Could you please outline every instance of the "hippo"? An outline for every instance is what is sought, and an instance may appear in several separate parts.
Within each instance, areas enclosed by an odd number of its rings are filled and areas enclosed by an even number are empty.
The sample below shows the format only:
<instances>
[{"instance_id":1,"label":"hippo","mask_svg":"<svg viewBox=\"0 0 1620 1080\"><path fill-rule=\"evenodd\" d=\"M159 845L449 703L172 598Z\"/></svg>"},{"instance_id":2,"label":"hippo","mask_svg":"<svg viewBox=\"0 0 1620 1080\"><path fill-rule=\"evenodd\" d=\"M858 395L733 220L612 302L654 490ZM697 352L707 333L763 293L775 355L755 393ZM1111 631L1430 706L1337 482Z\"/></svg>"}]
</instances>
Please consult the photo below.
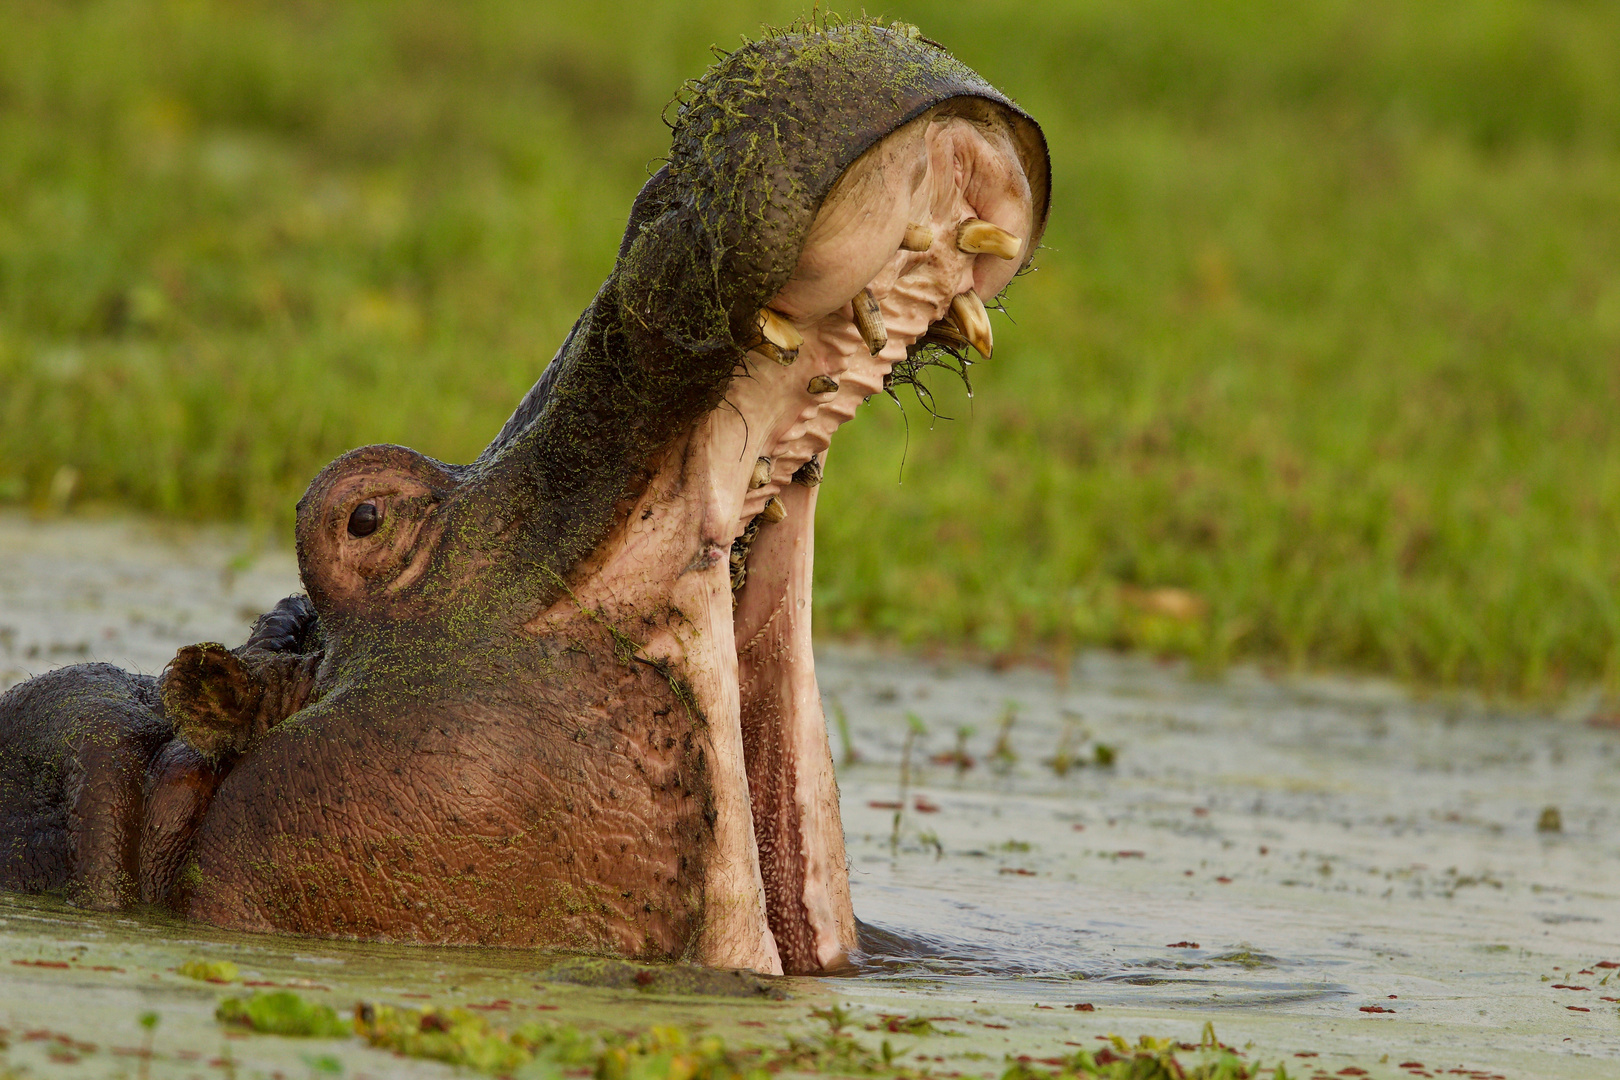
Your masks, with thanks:
<instances>
[{"instance_id":1,"label":"hippo","mask_svg":"<svg viewBox=\"0 0 1620 1080\"><path fill-rule=\"evenodd\" d=\"M298 504L294 539L304 591L260 618L243 646L189 645L155 678L88 663L39 675L0 696L0 888L55 892L87 908L157 905L219 927L372 940L540 948L685 960L770 974L838 971L857 947L836 784L810 647L814 511L832 434L868 399L914 380L930 364L960 369L993 353L991 306L1037 250L1049 210L1050 162L1041 129L1023 110L913 26L864 21L776 30L723 56L675 99L670 155L635 198L613 271L502 430L471 465L447 465L400 445L371 445L344 454L319 472Z\"/></svg>"}]
</instances>

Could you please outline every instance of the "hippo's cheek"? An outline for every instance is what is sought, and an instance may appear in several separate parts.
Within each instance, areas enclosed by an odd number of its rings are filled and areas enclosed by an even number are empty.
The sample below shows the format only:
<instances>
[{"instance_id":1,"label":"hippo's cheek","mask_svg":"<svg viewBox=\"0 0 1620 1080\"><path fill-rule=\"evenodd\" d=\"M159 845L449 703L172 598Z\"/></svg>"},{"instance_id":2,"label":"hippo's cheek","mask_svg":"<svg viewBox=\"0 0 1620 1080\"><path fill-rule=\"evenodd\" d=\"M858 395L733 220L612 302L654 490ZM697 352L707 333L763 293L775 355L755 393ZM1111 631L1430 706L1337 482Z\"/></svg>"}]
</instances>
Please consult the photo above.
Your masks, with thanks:
<instances>
[{"instance_id":1,"label":"hippo's cheek","mask_svg":"<svg viewBox=\"0 0 1620 1080\"><path fill-rule=\"evenodd\" d=\"M698 931L708 799L701 749L681 724L666 680L629 672L611 696L568 703L511 695L503 707L434 705L385 719L346 702L305 726L295 720L268 736L223 784L197 841L190 914L208 921L250 929L440 943L554 947L660 956L680 954ZM673 717L667 728L654 733L651 726Z\"/></svg>"}]
</instances>

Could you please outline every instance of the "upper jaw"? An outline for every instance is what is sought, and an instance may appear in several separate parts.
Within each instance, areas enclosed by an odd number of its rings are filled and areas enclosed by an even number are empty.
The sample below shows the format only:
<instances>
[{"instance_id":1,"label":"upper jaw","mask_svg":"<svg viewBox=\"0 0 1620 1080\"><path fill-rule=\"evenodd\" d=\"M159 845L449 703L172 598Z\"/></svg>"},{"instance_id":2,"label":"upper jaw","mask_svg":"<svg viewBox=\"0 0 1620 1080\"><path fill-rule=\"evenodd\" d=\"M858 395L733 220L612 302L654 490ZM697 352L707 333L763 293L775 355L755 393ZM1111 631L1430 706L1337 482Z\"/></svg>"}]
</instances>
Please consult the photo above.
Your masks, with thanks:
<instances>
[{"instance_id":1,"label":"upper jaw","mask_svg":"<svg viewBox=\"0 0 1620 1080\"><path fill-rule=\"evenodd\" d=\"M989 321L962 328L963 315L983 320L983 300L996 296L1028 259L1033 245L1033 195L1008 132L936 110L916 119L874 147L837 186L809 232L794 275L762 313L762 319L787 324L798 349L784 370L782 350L767 339L749 355L749 378L734 380L728 402L767 427L771 477L764 487L749 487L754 461L745 462L739 526L758 514L805 460L828 449L833 431L852 417L860 403L885 388L886 376L917 342L942 323L963 331L980 353L990 353ZM865 302L877 313L876 332L858 323L856 306ZM837 386L836 391L810 394L807 390L823 377Z\"/></svg>"}]
</instances>

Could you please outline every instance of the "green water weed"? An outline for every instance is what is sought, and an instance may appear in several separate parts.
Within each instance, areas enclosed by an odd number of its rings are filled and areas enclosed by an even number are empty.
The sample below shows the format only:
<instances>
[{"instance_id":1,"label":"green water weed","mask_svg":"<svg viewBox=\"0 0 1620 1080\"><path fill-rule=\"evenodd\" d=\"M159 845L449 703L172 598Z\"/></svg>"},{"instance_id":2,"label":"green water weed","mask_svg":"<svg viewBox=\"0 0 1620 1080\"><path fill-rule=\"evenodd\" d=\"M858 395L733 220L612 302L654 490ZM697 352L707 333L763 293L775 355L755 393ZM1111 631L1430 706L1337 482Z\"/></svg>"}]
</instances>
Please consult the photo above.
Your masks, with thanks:
<instances>
[{"instance_id":1,"label":"green water weed","mask_svg":"<svg viewBox=\"0 0 1620 1080\"><path fill-rule=\"evenodd\" d=\"M947 764L955 768L957 779L974 766L974 757L967 752L967 740L973 737L978 730L971 724L960 724L956 730L956 743L948 752L934 758L935 764Z\"/></svg>"},{"instance_id":2,"label":"green water weed","mask_svg":"<svg viewBox=\"0 0 1620 1080\"><path fill-rule=\"evenodd\" d=\"M1051 1059L1045 1065L1016 1059L1002 1075L1002 1080L1066 1080L1071 1077L1089 1080L1254 1080L1261 1069L1245 1060L1240 1052L1219 1042L1210 1023L1206 1022L1200 1042L1195 1044L1143 1035L1134 1046L1120 1036L1110 1034L1107 1045L1094 1051L1083 1049L1063 1058ZM1287 1080L1286 1068L1280 1062L1273 1073L1273 1080Z\"/></svg>"},{"instance_id":3,"label":"green water weed","mask_svg":"<svg viewBox=\"0 0 1620 1080\"><path fill-rule=\"evenodd\" d=\"M142 1030L142 1042L137 1069L138 1080L147 1080L150 1072L150 1064L153 1054L156 1031L161 1022L161 1016L157 1012L148 1010L138 1014L137 1021Z\"/></svg>"},{"instance_id":4,"label":"green water weed","mask_svg":"<svg viewBox=\"0 0 1620 1080\"><path fill-rule=\"evenodd\" d=\"M766 1074L728 1049L719 1037L695 1034L670 1026L655 1026L635 1035L587 1034L572 1026L532 1022L507 1029L463 1009L416 1009L362 1004L356 1011L355 1030L371 1045L412 1057L432 1059L486 1073L531 1078L553 1078L588 1069L599 1080L764 1080Z\"/></svg>"},{"instance_id":5,"label":"green water weed","mask_svg":"<svg viewBox=\"0 0 1620 1080\"><path fill-rule=\"evenodd\" d=\"M1078 762L1077 752L1080 744L1087 737L1079 716L1065 711L1063 715L1063 725L1054 754L1043 762L1060 778L1065 776Z\"/></svg>"},{"instance_id":6,"label":"green water weed","mask_svg":"<svg viewBox=\"0 0 1620 1080\"><path fill-rule=\"evenodd\" d=\"M346 1068L340 1058L330 1054L318 1055L301 1055L301 1059L309 1070L311 1080L318 1080L323 1076L342 1076Z\"/></svg>"},{"instance_id":7,"label":"green water weed","mask_svg":"<svg viewBox=\"0 0 1620 1080\"><path fill-rule=\"evenodd\" d=\"M1013 726L1016 722L1019 706L1017 702L1009 700L1004 705L997 722L997 736L989 760L992 768L999 772L1005 773L1017 762L1018 756L1012 747L1010 737Z\"/></svg>"},{"instance_id":8,"label":"green water weed","mask_svg":"<svg viewBox=\"0 0 1620 1080\"><path fill-rule=\"evenodd\" d=\"M829 698L836 729L839 735L841 750L841 763L846 767L856 764L860 757L854 746L847 713L840 699L834 696Z\"/></svg>"},{"instance_id":9,"label":"green water weed","mask_svg":"<svg viewBox=\"0 0 1620 1080\"><path fill-rule=\"evenodd\" d=\"M338 1016L334 1009L324 1004L308 1002L292 991L281 990L270 992L259 992L246 999L232 997L223 999L216 1008L215 1017L221 1023L265 1034L305 1037L342 1037L353 1033L352 1025Z\"/></svg>"},{"instance_id":10,"label":"green water weed","mask_svg":"<svg viewBox=\"0 0 1620 1080\"><path fill-rule=\"evenodd\" d=\"M899 770L898 799L892 822L890 842L891 853L897 851L912 778L912 754L916 740L927 736L927 727L916 713L908 712L906 717L907 723L907 732L904 740Z\"/></svg>"},{"instance_id":11,"label":"green water weed","mask_svg":"<svg viewBox=\"0 0 1620 1080\"><path fill-rule=\"evenodd\" d=\"M239 981L241 976L236 964L227 960L192 959L177 967L177 973L188 978L211 983L231 983Z\"/></svg>"}]
</instances>

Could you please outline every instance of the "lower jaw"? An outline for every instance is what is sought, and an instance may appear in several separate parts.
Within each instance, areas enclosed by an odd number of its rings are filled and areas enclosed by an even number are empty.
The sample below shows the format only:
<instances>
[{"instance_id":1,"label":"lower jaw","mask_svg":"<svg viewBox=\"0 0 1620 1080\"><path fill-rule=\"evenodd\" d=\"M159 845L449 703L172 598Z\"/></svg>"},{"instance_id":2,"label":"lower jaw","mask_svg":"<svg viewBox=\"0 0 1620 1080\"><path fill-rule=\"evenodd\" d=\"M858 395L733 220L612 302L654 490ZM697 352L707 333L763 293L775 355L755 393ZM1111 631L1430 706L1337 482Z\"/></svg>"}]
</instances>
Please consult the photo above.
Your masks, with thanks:
<instances>
[{"instance_id":1,"label":"lower jaw","mask_svg":"<svg viewBox=\"0 0 1620 1080\"><path fill-rule=\"evenodd\" d=\"M727 564L692 560L693 539L713 535L716 545L729 537L710 523L735 521L738 507L726 495L736 463L753 459L743 425L722 411L667 454L647 488L625 516L625 526L570 595L531 627L540 636L568 637L583 612L604 612L638 632L640 656L671 665L700 717L698 734L705 748L710 828L704 845L701 932L686 948L707 965L811 975L839 968L856 945L836 786L816 682L810 634L815 488L790 483L778 492L787 518L761 527L748 554L746 583L733 594Z\"/></svg>"},{"instance_id":2,"label":"lower jaw","mask_svg":"<svg viewBox=\"0 0 1620 1080\"><path fill-rule=\"evenodd\" d=\"M836 785L814 671L810 624L815 489L793 485L781 494L789 518L762 531L750 553L747 582L738 593L734 624L738 661L739 713L749 797L769 927L786 974L817 974L843 966L855 943Z\"/></svg>"}]
</instances>

